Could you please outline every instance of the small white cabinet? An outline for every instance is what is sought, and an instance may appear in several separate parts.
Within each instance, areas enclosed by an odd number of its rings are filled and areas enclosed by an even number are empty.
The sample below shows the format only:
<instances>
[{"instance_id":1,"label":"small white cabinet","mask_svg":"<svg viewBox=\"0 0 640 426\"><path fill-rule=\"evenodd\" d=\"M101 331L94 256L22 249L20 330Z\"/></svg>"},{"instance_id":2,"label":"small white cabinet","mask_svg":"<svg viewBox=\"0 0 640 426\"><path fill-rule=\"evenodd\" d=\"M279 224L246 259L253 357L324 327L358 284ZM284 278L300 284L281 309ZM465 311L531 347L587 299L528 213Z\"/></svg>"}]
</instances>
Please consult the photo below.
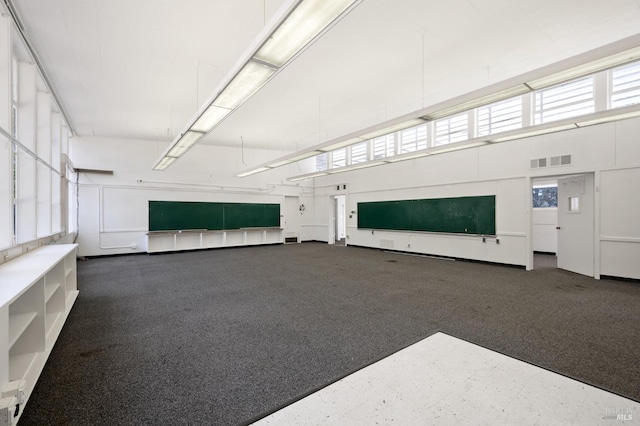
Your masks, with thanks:
<instances>
[{"instance_id":1,"label":"small white cabinet","mask_svg":"<svg viewBox=\"0 0 640 426\"><path fill-rule=\"evenodd\" d=\"M42 247L0 266L0 392L11 381L22 380L26 382L25 392L27 400L32 391L77 296L76 252L77 244L66 245L53 245Z\"/></svg>"}]
</instances>

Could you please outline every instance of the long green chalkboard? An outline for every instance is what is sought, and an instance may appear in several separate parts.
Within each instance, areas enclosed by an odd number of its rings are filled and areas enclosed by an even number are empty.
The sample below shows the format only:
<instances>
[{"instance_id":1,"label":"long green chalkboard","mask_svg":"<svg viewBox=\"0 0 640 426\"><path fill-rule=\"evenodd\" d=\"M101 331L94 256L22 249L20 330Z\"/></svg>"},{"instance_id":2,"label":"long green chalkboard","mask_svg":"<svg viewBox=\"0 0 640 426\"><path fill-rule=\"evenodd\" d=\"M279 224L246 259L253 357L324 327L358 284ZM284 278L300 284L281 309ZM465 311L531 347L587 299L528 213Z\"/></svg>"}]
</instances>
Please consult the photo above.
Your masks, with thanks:
<instances>
[{"instance_id":1,"label":"long green chalkboard","mask_svg":"<svg viewBox=\"0 0 640 426\"><path fill-rule=\"evenodd\" d=\"M495 195L481 196L391 201L371 202L364 202L358 203L357 215L358 219L358 228L367 229L400 230L487 235L496 235L495 216Z\"/></svg>"},{"instance_id":2,"label":"long green chalkboard","mask_svg":"<svg viewBox=\"0 0 640 426\"><path fill-rule=\"evenodd\" d=\"M194 202L159 201L149 201L149 231L190 230L195 229L218 230L258 227L280 227L280 204L236 203Z\"/></svg>"}]
</instances>

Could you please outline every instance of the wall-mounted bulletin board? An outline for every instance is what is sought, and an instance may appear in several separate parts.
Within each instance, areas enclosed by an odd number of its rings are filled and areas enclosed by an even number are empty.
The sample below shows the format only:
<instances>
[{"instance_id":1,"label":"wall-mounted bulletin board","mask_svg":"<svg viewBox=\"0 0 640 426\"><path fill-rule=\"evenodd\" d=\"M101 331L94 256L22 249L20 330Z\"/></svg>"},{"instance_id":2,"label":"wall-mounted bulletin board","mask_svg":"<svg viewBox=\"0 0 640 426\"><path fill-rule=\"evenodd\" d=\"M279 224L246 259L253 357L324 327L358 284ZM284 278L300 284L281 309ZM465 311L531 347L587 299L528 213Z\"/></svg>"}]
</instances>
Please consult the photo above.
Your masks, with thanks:
<instances>
[{"instance_id":1,"label":"wall-mounted bulletin board","mask_svg":"<svg viewBox=\"0 0 640 426\"><path fill-rule=\"evenodd\" d=\"M198 229L207 230L223 230L258 227L280 227L280 204L238 203L192 202L162 201L149 201L149 231L165 231Z\"/></svg>"},{"instance_id":2,"label":"wall-mounted bulletin board","mask_svg":"<svg viewBox=\"0 0 640 426\"><path fill-rule=\"evenodd\" d=\"M482 235L496 235L495 212L495 195L479 196L427 199L390 201L364 202L358 203L357 217L359 229L368 229L433 232Z\"/></svg>"}]
</instances>

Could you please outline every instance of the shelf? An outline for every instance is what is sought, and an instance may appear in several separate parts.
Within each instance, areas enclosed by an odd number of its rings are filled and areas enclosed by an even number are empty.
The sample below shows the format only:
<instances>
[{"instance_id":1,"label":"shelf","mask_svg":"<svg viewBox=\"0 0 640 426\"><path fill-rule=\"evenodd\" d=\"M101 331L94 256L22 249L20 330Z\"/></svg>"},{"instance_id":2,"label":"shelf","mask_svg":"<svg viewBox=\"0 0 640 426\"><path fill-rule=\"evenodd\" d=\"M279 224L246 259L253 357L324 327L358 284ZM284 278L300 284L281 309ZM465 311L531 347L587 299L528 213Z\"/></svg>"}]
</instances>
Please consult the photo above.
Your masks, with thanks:
<instances>
[{"instance_id":1,"label":"shelf","mask_svg":"<svg viewBox=\"0 0 640 426\"><path fill-rule=\"evenodd\" d=\"M10 315L9 320L9 348L11 348L21 336L24 332L37 316L37 312L28 312L30 313L14 314Z\"/></svg>"},{"instance_id":2,"label":"shelf","mask_svg":"<svg viewBox=\"0 0 640 426\"><path fill-rule=\"evenodd\" d=\"M32 365L38 354L38 352L32 352L28 353L15 355L10 356L9 361L9 380L22 380L26 376L27 372L31 369Z\"/></svg>"},{"instance_id":3,"label":"shelf","mask_svg":"<svg viewBox=\"0 0 640 426\"><path fill-rule=\"evenodd\" d=\"M61 284L57 283L53 283L55 284L47 284L45 287L45 302L46 304L61 286Z\"/></svg>"},{"instance_id":4,"label":"shelf","mask_svg":"<svg viewBox=\"0 0 640 426\"><path fill-rule=\"evenodd\" d=\"M46 340L50 342L50 335L53 330L54 330L55 326L56 323L62 314L62 312L51 312L46 315Z\"/></svg>"}]
</instances>

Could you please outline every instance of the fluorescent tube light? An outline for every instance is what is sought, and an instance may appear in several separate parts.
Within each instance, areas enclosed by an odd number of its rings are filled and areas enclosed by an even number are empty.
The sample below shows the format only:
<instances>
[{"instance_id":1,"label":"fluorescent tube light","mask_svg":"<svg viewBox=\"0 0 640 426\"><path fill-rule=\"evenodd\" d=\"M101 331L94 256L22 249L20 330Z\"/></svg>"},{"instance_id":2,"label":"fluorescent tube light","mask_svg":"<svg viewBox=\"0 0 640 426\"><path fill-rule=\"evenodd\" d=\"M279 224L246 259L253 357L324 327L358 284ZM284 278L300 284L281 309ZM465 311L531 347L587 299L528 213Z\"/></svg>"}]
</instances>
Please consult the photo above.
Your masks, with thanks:
<instances>
[{"instance_id":1,"label":"fluorescent tube light","mask_svg":"<svg viewBox=\"0 0 640 426\"><path fill-rule=\"evenodd\" d=\"M205 135L205 133L192 131L187 131L169 151L165 156L174 157L179 157L183 155L186 151Z\"/></svg>"},{"instance_id":2,"label":"fluorescent tube light","mask_svg":"<svg viewBox=\"0 0 640 426\"><path fill-rule=\"evenodd\" d=\"M420 152L404 154L397 156L393 157L389 157L385 159L386 162L393 163L402 161L406 160L419 158L431 155L431 153L426 151L420 151Z\"/></svg>"},{"instance_id":3,"label":"fluorescent tube light","mask_svg":"<svg viewBox=\"0 0 640 426\"><path fill-rule=\"evenodd\" d=\"M359 137L355 137L355 138L348 139L343 141L332 143L329 145L318 148L323 152L328 152L351 145L362 142L366 140Z\"/></svg>"},{"instance_id":4,"label":"fluorescent tube light","mask_svg":"<svg viewBox=\"0 0 640 426\"><path fill-rule=\"evenodd\" d=\"M270 170L270 167L263 166L265 167L261 167L254 169L250 170L246 172L236 175L236 177L244 177L258 173L268 170Z\"/></svg>"},{"instance_id":5,"label":"fluorescent tube light","mask_svg":"<svg viewBox=\"0 0 640 426\"><path fill-rule=\"evenodd\" d=\"M284 159L286 160L283 160L268 164L267 166L271 168L275 168L283 166L289 164L290 164L294 161L288 159Z\"/></svg>"},{"instance_id":6,"label":"fluorescent tube light","mask_svg":"<svg viewBox=\"0 0 640 426\"><path fill-rule=\"evenodd\" d=\"M425 120L421 118L417 118L401 123L391 126L380 129L360 136L360 138L366 140L389 134L397 131L416 126L425 123Z\"/></svg>"},{"instance_id":7,"label":"fluorescent tube light","mask_svg":"<svg viewBox=\"0 0 640 426\"><path fill-rule=\"evenodd\" d=\"M323 153L321 151L313 150L289 157L287 159L293 162L312 157Z\"/></svg>"},{"instance_id":8,"label":"fluorescent tube light","mask_svg":"<svg viewBox=\"0 0 640 426\"><path fill-rule=\"evenodd\" d=\"M624 113L614 114L607 116L592 119L578 122L575 124L579 127L584 127L593 125L606 123L614 121L622 120L631 118L640 117L640 109L635 111L629 112Z\"/></svg>"},{"instance_id":9,"label":"fluorescent tube light","mask_svg":"<svg viewBox=\"0 0 640 426\"><path fill-rule=\"evenodd\" d=\"M516 86L474 99L446 108L428 114L424 117L425 119L434 120L452 115L478 107L486 105L530 92L530 88L523 84L521 84Z\"/></svg>"},{"instance_id":10,"label":"fluorescent tube light","mask_svg":"<svg viewBox=\"0 0 640 426\"><path fill-rule=\"evenodd\" d=\"M562 131L565 130L574 129L578 126L574 123L570 123L572 124L567 124L551 127L534 130L526 132L521 132L506 136L496 138L488 140L488 142L494 143L514 140L529 137Z\"/></svg>"},{"instance_id":11,"label":"fluorescent tube light","mask_svg":"<svg viewBox=\"0 0 640 426\"><path fill-rule=\"evenodd\" d=\"M431 154L438 154L455 151L474 147L483 146L489 143L486 141L480 141L476 142L463 144L460 144L448 146L446 145L442 147L436 147L427 151Z\"/></svg>"},{"instance_id":12,"label":"fluorescent tube light","mask_svg":"<svg viewBox=\"0 0 640 426\"><path fill-rule=\"evenodd\" d=\"M640 59L640 47L636 47L610 56L552 74L548 76L533 80L527 83L528 86L535 90L561 83L604 70L610 68Z\"/></svg>"},{"instance_id":13,"label":"fluorescent tube light","mask_svg":"<svg viewBox=\"0 0 640 426\"><path fill-rule=\"evenodd\" d=\"M245 101L264 85L267 80L272 76L275 71L274 69L254 61L249 61L238 73L222 92L214 101L213 105L229 109L233 109L237 107Z\"/></svg>"},{"instance_id":14,"label":"fluorescent tube light","mask_svg":"<svg viewBox=\"0 0 640 426\"><path fill-rule=\"evenodd\" d=\"M326 170L330 174L346 172L380 165L385 163L387 161L371 161L367 162L360 163L348 166L334 169Z\"/></svg>"},{"instance_id":15,"label":"fluorescent tube light","mask_svg":"<svg viewBox=\"0 0 640 426\"><path fill-rule=\"evenodd\" d=\"M313 178L326 175L329 173L325 172L316 172L318 173L313 173L302 175L297 176L289 178L286 180L293 182Z\"/></svg>"},{"instance_id":16,"label":"fluorescent tube light","mask_svg":"<svg viewBox=\"0 0 640 426\"><path fill-rule=\"evenodd\" d=\"M160 171L164 170L176 160L176 158L174 157L163 157L153 169L156 170Z\"/></svg>"},{"instance_id":17,"label":"fluorescent tube light","mask_svg":"<svg viewBox=\"0 0 640 426\"><path fill-rule=\"evenodd\" d=\"M290 15L275 31L260 48L254 56L260 60L281 67L327 27L356 1L352 0L337 0L325 1L303 0Z\"/></svg>"},{"instance_id":18,"label":"fluorescent tube light","mask_svg":"<svg viewBox=\"0 0 640 426\"><path fill-rule=\"evenodd\" d=\"M216 105L210 105L192 126L191 128L192 130L206 133L212 129L229 114L232 110L215 106Z\"/></svg>"}]
</instances>

